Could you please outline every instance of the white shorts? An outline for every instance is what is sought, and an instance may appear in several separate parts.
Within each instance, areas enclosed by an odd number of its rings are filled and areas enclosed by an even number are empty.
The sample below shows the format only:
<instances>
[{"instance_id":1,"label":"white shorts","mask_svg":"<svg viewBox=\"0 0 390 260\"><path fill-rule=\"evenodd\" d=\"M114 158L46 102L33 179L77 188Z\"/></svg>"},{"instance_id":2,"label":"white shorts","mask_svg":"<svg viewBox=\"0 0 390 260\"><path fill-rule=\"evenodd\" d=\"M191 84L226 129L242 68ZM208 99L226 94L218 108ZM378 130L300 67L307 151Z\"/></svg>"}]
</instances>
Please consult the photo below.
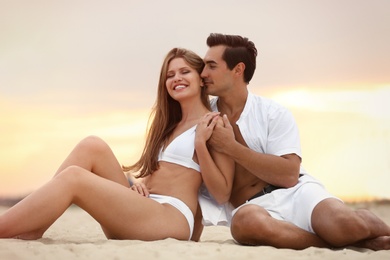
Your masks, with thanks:
<instances>
[{"instance_id":1,"label":"white shorts","mask_svg":"<svg viewBox=\"0 0 390 260\"><path fill-rule=\"evenodd\" d=\"M163 195L154 194L150 194L149 197L150 198L161 204L169 204L176 208L177 209L184 215L187 220L190 229L190 233L189 240L191 239L194 227L194 217L192 212L188 206L185 203L178 199L174 197Z\"/></svg>"},{"instance_id":2,"label":"white shorts","mask_svg":"<svg viewBox=\"0 0 390 260\"><path fill-rule=\"evenodd\" d=\"M312 228L311 221L311 215L316 205L325 199L330 198L335 198L341 200L330 194L319 181L309 175L306 174L299 178L298 184L291 188L283 189L278 189L249 201L235 209L232 213L234 215L242 207L249 205L257 205L265 209L274 218L292 223L301 228L312 233L315 233Z\"/></svg>"}]
</instances>

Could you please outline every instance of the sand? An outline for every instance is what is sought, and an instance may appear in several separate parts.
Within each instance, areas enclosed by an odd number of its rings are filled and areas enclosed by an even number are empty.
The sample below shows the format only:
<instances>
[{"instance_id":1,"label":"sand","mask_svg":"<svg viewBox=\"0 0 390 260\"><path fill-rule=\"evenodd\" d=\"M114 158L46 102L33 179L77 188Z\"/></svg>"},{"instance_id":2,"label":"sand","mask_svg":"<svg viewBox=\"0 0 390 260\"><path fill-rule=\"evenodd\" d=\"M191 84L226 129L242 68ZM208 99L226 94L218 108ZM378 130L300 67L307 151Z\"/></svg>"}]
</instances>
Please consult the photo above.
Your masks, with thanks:
<instances>
[{"instance_id":1,"label":"sand","mask_svg":"<svg viewBox=\"0 0 390 260\"><path fill-rule=\"evenodd\" d=\"M332 249L310 248L303 250L277 249L269 246L261 246L251 247L238 245L233 240L227 227L205 227L200 243L169 239L151 242L146 242L135 240L107 240L96 221L86 213L77 207L70 207L52 226L45 234L43 238L35 241L27 241L12 239L0 239L0 260L27 259L53 259L57 260L84 259L214 259L309 259L349 259L353 260L360 259L390 259L390 250L384 251L376 251L351 247L336 250ZM370 209L390 225L390 203L371 203L362 205ZM5 211L7 207L0 207L0 213Z\"/></svg>"}]
</instances>

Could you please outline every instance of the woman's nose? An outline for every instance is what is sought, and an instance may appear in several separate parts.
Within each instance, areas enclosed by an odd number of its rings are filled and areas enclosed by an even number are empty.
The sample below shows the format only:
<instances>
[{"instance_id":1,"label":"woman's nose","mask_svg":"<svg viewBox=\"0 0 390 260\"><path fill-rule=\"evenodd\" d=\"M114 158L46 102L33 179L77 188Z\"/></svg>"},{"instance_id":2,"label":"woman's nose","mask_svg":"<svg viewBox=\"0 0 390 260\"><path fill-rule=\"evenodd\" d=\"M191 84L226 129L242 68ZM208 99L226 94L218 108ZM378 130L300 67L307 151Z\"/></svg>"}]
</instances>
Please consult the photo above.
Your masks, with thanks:
<instances>
[{"instance_id":1,"label":"woman's nose","mask_svg":"<svg viewBox=\"0 0 390 260\"><path fill-rule=\"evenodd\" d=\"M175 75L174 82L180 82L182 79L182 77L178 75L176 77Z\"/></svg>"}]
</instances>

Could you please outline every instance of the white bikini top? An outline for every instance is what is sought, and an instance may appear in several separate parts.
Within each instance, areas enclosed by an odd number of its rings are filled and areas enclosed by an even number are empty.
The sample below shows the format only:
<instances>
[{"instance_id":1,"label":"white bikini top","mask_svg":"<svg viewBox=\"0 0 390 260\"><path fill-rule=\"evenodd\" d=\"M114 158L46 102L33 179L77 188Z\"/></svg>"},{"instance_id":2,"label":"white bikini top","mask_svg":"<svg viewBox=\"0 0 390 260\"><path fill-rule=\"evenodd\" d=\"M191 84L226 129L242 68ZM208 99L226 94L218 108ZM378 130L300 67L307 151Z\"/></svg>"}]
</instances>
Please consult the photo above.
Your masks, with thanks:
<instances>
[{"instance_id":1,"label":"white bikini top","mask_svg":"<svg viewBox=\"0 0 390 260\"><path fill-rule=\"evenodd\" d=\"M177 164L189 168L191 168L199 172L200 172L200 167L193 159L194 154L195 150L195 133L196 125L195 125L178 136L164 149L166 150L161 149L158 157L158 161L164 161Z\"/></svg>"}]
</instances>

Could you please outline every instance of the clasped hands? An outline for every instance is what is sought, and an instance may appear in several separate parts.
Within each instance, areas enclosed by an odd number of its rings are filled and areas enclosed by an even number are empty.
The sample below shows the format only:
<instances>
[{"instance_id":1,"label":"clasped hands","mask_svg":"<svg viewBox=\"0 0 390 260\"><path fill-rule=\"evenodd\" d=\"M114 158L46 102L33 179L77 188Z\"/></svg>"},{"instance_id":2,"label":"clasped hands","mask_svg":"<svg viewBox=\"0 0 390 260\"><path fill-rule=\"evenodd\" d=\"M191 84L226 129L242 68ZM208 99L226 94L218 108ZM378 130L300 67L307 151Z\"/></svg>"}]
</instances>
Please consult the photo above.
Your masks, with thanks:
<instances>
[{"instance_id":1,"label":"clasped hands","mask_svg":"<svg viewBox=\"0 0 390 260\"><path fill-rule=\"evenodd\" d=\"M234 135L233 128L230 123L228 118L226 115L220 116L220 112L210 112L205 115L200 121L196 129L196 134L197 134L196 138L200 138L215 150L218 152L222 153L226 150L226 146L232 142L236 140Z\"/></svg>"}]
</instances>

